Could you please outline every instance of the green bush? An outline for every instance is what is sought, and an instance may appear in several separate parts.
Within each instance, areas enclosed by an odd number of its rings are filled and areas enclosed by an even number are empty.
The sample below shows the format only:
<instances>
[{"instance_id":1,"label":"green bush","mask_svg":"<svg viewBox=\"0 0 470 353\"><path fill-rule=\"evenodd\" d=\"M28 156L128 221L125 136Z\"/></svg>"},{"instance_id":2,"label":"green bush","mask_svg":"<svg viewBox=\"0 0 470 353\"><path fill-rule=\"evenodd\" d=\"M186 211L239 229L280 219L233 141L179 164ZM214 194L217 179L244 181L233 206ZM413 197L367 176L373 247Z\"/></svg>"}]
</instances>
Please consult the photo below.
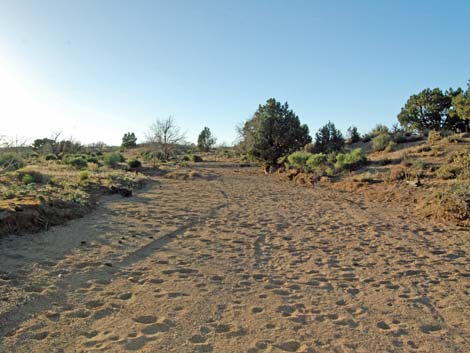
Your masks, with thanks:
<instances>
[{"instance_id":1,"label":"green bush","mask_svg":"<svg viewBox=\"0 0 470 353\"><path fill-rule=\"evenodd\" d=\"M35 181L33 176L28 174L24 174L26 175L23 175L22 180L23 183L28 185L29 184L34 183Z\"/></svg>"},{"instance_id":2,"label":"green bush","mask_svg":"<svg viewBox=\"0 0 470 353\"><path fill-rule=\"evenodd\" d=\"M324 153L320 153L318 154L314 154L310 155L306 162L306 164L307 170L313 172L317 172L321 171L325 169L327 165L327 157Z\"/></svg>"},{"instance_id":3,"label":"green bush","mask_svg":"<svg viewBox=\"0 0 470 353\"><path fill-rule=\"evenodd\" d=\"M79 180L82 181L88 180L90 177L90 176L89 172L84 170L79 173Z\"/></svg>"},{"instance_id":4,"label":"green bush","mask_svg":"<svg viewBox=\"0 0 470 353\"><path fill-rule=\"evenodd\" d=\"M14 170L18 169L22 167L23 167L24 163L22 159L19 155L12 153L4 153L0 154L0 167L1 169Z\"/></svg>"},{"instance_id":5,"label":"green bush","mask_svg":"<svg viewBox=\"0 0 470 353\"><path fill-rule=\"evenodd\" d=\"M297 151L290 154L287 158L288 162L288 166L286 167L290 167L298 169L303 171L307 171L307 161L312 155L311 153L303 151Z\"/></svg>"},{"instance_id":6,"label":"green bush","mask_svg":"<svg viewBox=\"0 0 470 353\"><path fill-rule=\"evenodd\" d=\"M142 164L139 160L135 159L132 159L127 162L129 168L132 169L139 168L143 165Z\"/></svg>"},{"instance_id":7,"label":"green bush","mask_svg":"<svg viewBox=\"0 0 470 353\"><path fill-rule=\"evenodd\" d=\"M378 135L372 139L372 148L375 152L384 151L392 140L389 134L383 133Z\"/></svg>"},{"instance_id":8,"label":"green bush","mask_svg":"<svg viewBox=\"0 0 470 353\"><path fill-rule=\"evenodd\" d=\"M377 124L368 134L371 138L372 140L375 136L376 137L383 134L389 135L390 131L390 129L386 126L382 124Z\"/></svg>"},{"instance_id":9,"label":"green bush","mask_svg":"<svg viewBox=\"0 0 470 353\"><path fill-rule=\"evenodd\" d=\"M103 159L105 165L111 167L115 167L119 163L124 161L124 158L121 153L115 152L111 153L109 153L105 154Z\"/></svg>"},{"instance_id":10,"label":"green bush","mask_svg":"<svg viewBox=\"0 0 470 353\"><path fill-rule=\"evenodd\" d=\"M72 158L67 160L66 163L78 169L82 169L87 167L87 160L80 156L76 157L72 157Z\"/></svg>"},{"instance_id":11,"label":"green bush","mask_svg":"<svg viewBox=\"0 0 470 353\"><path fill-rule=\"evenodd\" d=\"M87 156L86 157L86 161L89 163L94 163L98 164L99 160L98 159L95 155L89 155Z\"/></svg>"},{"instance_id":12,"label":"green bush","mask_svg":"<svg viewBox=\"0 0 470 353\"><path fill-rule=\"evenodd\" d=\"M336 161L334 167L336 171L340 172L348 170L349 171L356 169L364 164L367 160L361 148L353 149L350 153L339 153L336 157Z\"/></svg>"},{"instance_id":13,"label":"green bush","mask_svg":"<svg viewBox=\"0 0 470 353\"><path fill-rule=\"evenodd\" d=\"M164 160L164 156L163 152L159 151L142 151L140 154L140 155L144 161L156 161L154 160L162 161Z\"/></svg>"},{"instance_id":14,"label":"green bush","mask_svg":"<svg viewBox=\"0 0 470 353\"><path fill-rule=\"evenodd\" d=\"M197 155L191 155L189 156L190 160L190 161L195 162L202 162L203 160L203 158Z\"/></svg>"},{"instance_id":15,"label":"green bush","mask_svg":"<svg viewBox=\"0 0 470 353\"><path fill-rule=\"evenodd\" d=\"M41 183L45 181L46 177L41 173L37 171L32 170L28 168L20 168L22 169L18 169L15 173L18 179L22 181L26 184L33 183L31 182L37 183Z\"/></svg>"},{"instance_id":16,"label":"green bush","mask_svg":"<svg viewBox=\"0 0 470 353\"><path fill-rule=\"evenodd\" d=\"M52 160L57 160L57 156L54 154L48 154L43 158L47 161Z\"/></svg>"},{"instance_id":17,"label":"green bush","mask_svg":"<svg viewBox=\"0 0 470 353\"><path fill-rule=\"evenodd\" d=\"M7 200L15 198L16 196L15 192L12 190L5 190L0 193L0 199Z\"/></svg>"}]
</instances>

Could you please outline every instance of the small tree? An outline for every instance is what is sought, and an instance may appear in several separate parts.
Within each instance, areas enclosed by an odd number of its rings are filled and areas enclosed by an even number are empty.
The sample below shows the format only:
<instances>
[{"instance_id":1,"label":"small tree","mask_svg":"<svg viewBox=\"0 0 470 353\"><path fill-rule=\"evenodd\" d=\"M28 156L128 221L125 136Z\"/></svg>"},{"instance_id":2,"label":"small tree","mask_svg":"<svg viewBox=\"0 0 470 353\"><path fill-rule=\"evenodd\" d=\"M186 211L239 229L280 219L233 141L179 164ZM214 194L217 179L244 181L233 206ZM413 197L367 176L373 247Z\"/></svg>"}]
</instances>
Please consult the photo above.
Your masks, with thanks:
<instances>
[{"instance_id":1,"label":"small tree","mask_svg":"<svg viewBox=\"0 0 470 353\"><path fill-rule=\"evenodd\" d=\"M136 147L137 145L136 143L137 139L134 133L132 132L127 132L129 133L125 133L122 139L122 144L120 145L124 148L128 148L127 149Z\"/></svg>"},{"instance_id":2,"label":"small tree","mask_svg":"<svg viewBox=\"0 0 470 353\"><path fill-rule=\"evenodd\" d=\"M276 165L279 157L287 155L302 148L306 143L312 142L307 125L301 124L298 117L289 107L287 102L282 105L273 98L269 98L265 105L260 105L252 118L245 122L244 126L238 129L241 136L241 148L249 155L263 162L267 165Z\"/></svg>"},{"instance_id":3,"label":"small tree","mask_svg":"<svg viewBox=\"0 0 470 353\"><path fill-rule=\"evenodd\" d=\"M352 126L350 127L349 127L347 131L348 133L348 138L350 143L355 143L360 141L361 139L360 135L357 128L358 127Z\"/></svg>"},{"instance_id":4,"label":"small tree","mask_svg":"<svg viewBox=\"0 0 470 353\"><path fill-rule=\"evenodd\" d=\"M426 89L419 93L410 97L398 115L398 120L403 127L408 128L415 129L423 132L429 130L434 130L438 131L446 127L451 128L451 126L447 126L448 115L448 111L451 106L452 98L442 92L438 87L434 89Z\"/></svg>"},{"instance_id":5,"label":"small tree","mask_svg":"<svg viewBox=\"0 0 470 353\"><path fill-rule=\"evenodd\" d=\"M316 153L325 153L338 152L342 150L345 142L341 132L337 129L333 123L329 122L317 131L315 138L315 146L314 148Z\"/></svg>"},{"instance_id":6,"label":"small tree","mask_svg":"<svg viewBox=\"0 0 470 353\"><path fill-rule=\"evenodd\" d=\"M198 150L206 152L208 152L211 148L216 142L216 139L212 134L209 128L208 127L204 127L204 128L201 132L198 137L197 146Z\"/></svg>"},{"instance_id":7,"label":"small tree","mask_svg":"<svg viewBox=\"0 0 470 353\"><path fill-rule=\"evenodd\" d=\"M470 122L470 81L469 81L466 92L462 91L456 95L452 99L452 105L455 110L456 115L457 115L461 122L465 127L467 133L469 128Z\"/></svg>"},{"instance_id":8,"label":"small tree","mask_svg":"<svg viewBox=\"0 0 470 353\"><path fill-rule=\"evenodd\" d=\"M185 138L184 134L180 132L180 128L176 126L176 124L172 116L170 116L166 119L157 119L150 127L147 136L148 141L156 145L162 151L164 160L168 160L174 150L176 144L183 142L184 138Z\"/></svg>"}]
</instances>

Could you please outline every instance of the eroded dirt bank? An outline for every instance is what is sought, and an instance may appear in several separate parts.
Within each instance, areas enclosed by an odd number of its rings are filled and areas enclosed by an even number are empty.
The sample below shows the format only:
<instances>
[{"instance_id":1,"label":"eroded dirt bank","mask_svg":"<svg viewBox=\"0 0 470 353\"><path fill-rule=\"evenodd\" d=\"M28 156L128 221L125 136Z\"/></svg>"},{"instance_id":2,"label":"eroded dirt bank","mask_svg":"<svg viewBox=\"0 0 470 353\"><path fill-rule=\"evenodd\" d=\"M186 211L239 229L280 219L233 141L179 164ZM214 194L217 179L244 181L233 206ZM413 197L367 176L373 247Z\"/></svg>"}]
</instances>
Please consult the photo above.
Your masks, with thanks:
<instances>
[{"instance_id":1,"label":"eroded dirt bank","mask_svg":"<svg viewBox=\"0 0 470 353\"><path fill-rule=\"evenodd\" d=\"M211 168L210 172L220 176L209 180L162 180L160 185L154 184L131 199L110 198L93 214L34 236L13 237L0 239L0 352L9 352L378 352L470 352L470 239L468 231L437 227L417 221L402 209L353 198L332 190L300 188L226 165Z\"/></svg>"}]
</instances>

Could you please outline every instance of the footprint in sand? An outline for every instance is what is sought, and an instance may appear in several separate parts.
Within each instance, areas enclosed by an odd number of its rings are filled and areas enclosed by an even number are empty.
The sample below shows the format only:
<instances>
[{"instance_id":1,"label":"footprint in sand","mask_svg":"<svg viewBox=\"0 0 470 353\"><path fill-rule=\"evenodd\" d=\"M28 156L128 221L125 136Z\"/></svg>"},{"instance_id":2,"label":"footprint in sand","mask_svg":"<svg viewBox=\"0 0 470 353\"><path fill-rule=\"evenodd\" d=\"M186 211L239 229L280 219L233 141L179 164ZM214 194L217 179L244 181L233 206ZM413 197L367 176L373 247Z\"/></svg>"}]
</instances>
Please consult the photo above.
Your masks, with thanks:
<instances>
[{"instance_id":1,"label":"footprint in sand","mask_svg":"<svg viewBox=\"0 0 470 353\"><path fill-rule=\"evenodd\" d=\"M194 352L202 353L213 352L213 348L212 345L208 344L199 344L201 345L196 345L194 348Z\"/></svg>"},{"instance_id":2,"label":"footprint in sand","mask_svg":"<svg viewBox=\"0 0 470 353\"><path fill-rule=\"evenodd\" d=\"M199 334L195 334L197 335L190 336L192 337L188 340L192 343L202 343L206 342L207 338L207 337L204 336Z\"/></svg>"},{"instance_id":3,"label":"footprint in sand","mask_svg":"<svg viewBox=\"0 0 470 353\"><path fill-rule=\"evenodd\" d=\"M390 328L390 326L384 321L382 320L377 323L377 327L383 330L389 330Z\"/></svg>"},{"instance_id":4,"label":"footprint in sand","mask_svg":"<svg viewBox=\"0 0 470 353\"><path fill-rule=\"evenodd\" d=\"M132 319L134 321L138 323L145 324L152 324L156 322L157 320L157 318L153 316L147 315L143 315L145 316L138 316Z\"/></svg>"},{"instance_id":5,"label":"footprint in sand","mask_svg":"<svg viewBox=\"0 0 470 353\"><path fill-rule=\"evenodd\" d=\"M285 305L281 305L283 306L279 306L276 311L282 314L282 316L291 316L296 310L295 306Z\"/></svg>"},{"instance_id":6,"label":"footprint in sand","mask_svg":"<svg viewBox=\"0 0 470 353\"><path fill-rule=\"evenodd\" d=\"M128 292L124 293L122 293L117 296L118 299L123 300L129 300L133 295L132 293Z\"/></svg>"},{"instance_id":7,"label":"footprint in sand","mask_svg":"<svg viewBox=\"0 0 470 353\"><path fill-rule=\"evenodd\" d=\"M420 327L420 330L424 333L429 334L433 332L439 331L442 329L441 325L437 324L430 324L428 325L424 325Z\"/></svg>"},{"instance_id":8,"label":"footprint in sand","mask_svg":"<svg viewBox=\"0 0 470 353\"><path fill-rule=\"evenodd\" d=\"M45 314L46 317L51 321L55 322L59 321L60 317L60 314L56 312L52 311L47 311Z\"/></svg>"},{"instance_id":9,"label":"footprint in sand","mask_svg":"<svg viewBox=\"0 0 470 353\"><path fill-rule=\"evenodd\" d=\"M49 334L49 332L48 331L44 331L42 332L36 333L32 335L32 338L36 340L44 340Z\"/></svg>"},{"instance_id":10,"label":"footprint in sand","mask_svg":"<svg viewBox=\"0 0 470 353\"><path fill-rule=\"evenodd\" d=\"M215 326L215 332L218 333L226 333L230 331L231 330L231 326L227 324L219 324Z\"/></svg>"},{"instance_id":11,"label":"footprint in sand","mask_svg":"<svg viewBox=\"0 0 470 353\"><path fill-rule=\"evenodd\" d=\"M291 340L292 341L288 341L278 344L277 347L282 350L288 352L296 352L300 349L300 345L301 346L299 342Z\"/></svg>"},{"instance_id":12,"label":"footprint in sand","mask_svg":"<svg viewBox=\"0 0 470 353\"><path fill-rule=\"evenodd\" d=\"M91 312L87 310L81 309L77 309L79 310L74 310L64 315L67 317L72 318L86 318L90 316L91 314Z\"/></svg>"},{"instance_id":13,"label":"footprint in sand","mask_svg":"<svg viewBox=\"0 0 470 353\"><path fill-rule=\"evenodd\" d=\"M86 308L92 310L90 309L95 309L104 305L104 302L100 300L91 300L85 304Z\"/></svg>"}]
</instances>

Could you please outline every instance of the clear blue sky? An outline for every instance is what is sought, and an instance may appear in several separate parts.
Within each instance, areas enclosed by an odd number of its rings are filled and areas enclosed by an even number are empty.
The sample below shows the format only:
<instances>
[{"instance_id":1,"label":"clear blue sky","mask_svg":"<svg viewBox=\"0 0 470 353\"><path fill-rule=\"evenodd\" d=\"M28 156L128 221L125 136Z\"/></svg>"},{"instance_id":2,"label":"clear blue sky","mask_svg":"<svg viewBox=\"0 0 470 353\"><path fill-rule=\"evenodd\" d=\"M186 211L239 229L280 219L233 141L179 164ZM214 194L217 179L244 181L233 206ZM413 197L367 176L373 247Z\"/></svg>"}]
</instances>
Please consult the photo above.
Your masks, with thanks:
<instances>
[{"instance_id":1,"label":"clear blue sky","mask_svg":"<svg viewBox=\"0 0 470 353\"><path fill-rule=\"evenodd\" d=\"M0 134L34 137L47 136L53 131L60 130L86 143L99 140L118 145L124 131L135 131L141 141L147 128L155 118L172 115L187 134L188 141L194 141L204 125L210 127L220 141L231 142L236 138L235 126L251 116L260 104L270 97L289 102L290 106L309 127L312 134L329 119L344 131L353 123L363 132L380 122L391 125L409 95L427 87L463 87L470 78L470 1L403 0L399 1L294 1L254 0L233 1L215 0L174 1L72 0L0 0Z\"/></svg>"}]
</instances>

